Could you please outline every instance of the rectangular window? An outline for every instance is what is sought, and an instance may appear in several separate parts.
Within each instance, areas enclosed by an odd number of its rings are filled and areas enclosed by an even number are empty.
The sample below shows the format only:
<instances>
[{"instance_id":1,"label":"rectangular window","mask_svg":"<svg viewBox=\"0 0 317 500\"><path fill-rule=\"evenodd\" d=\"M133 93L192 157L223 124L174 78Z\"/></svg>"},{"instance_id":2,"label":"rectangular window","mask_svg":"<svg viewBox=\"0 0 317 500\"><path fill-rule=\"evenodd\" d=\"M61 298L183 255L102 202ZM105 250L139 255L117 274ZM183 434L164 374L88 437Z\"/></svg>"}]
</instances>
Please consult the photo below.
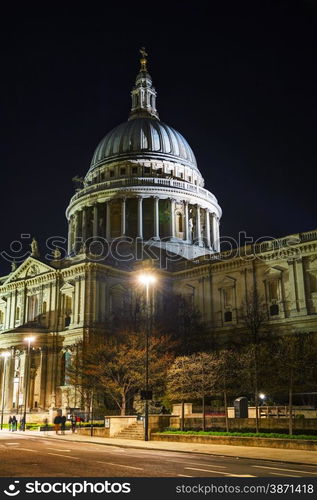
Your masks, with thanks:
<instances>
[{"instance_id":1,"label":"rectangular window","mask_svg":"<svg viewBox=\"0 0 317 500\"><path fill-rule=\"evenodd\" d=\"M158 174L162 174L162 168L158 168L157 171Z\"/></svg>"},{"instance_id":2,"label":"rectangular window","mask_svg":"<svg viewBox=\"0 0 317 500\"><path fill-rule=\"evenodd\" d=\"M181 171L180 176L180 178L183 179L184 175Z\"/></svg>"},{"instance_id":3,"label":"rectangular window","mask_svg":"<svg viewBox=\"0 0 317 500\"><path fill-rule=\"evenodd\" d=\"M137 174L138 172L138 167L132 167L132 174Z\"/></svg>"},{"instance_id":4,"label":"rectangular window","mask_svg":"<svg viewBox=\"0 0 317 500\"><path fill-rule=\"evenodd\" d=\"M114 177L114 170L110 170L110 177Z\"/></svg>"},{"instance_id":5,"label":"rectangular window","mask_svg":"<svg viewBox=\"0 0 317 500\"><path fill-rule=\"evenodd\" d=\"M120 175L125 175L126 173L126 169L127 168L123 167L121 168L120 169Z\"/></svg>"},{"instance_id":6,"label":"rectangular window","mask_svg":"<svg viewBox=\"0 0 317 500\"><path fill-rule=\"evenodd\" d=\"M144 174L150 174L151 172L151 167L144 167Z\"/></svg>"}]
</instances>

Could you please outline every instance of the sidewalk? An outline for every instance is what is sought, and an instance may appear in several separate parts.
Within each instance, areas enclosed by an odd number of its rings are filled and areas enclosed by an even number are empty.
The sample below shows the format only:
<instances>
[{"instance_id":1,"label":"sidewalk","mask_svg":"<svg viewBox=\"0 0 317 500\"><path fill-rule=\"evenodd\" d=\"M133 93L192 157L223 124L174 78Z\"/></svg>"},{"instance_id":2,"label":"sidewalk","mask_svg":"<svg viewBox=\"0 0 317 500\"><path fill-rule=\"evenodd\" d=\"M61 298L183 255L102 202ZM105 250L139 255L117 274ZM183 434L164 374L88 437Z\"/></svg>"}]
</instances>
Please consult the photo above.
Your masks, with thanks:
<instances>
[{"instance_id":1,"label":"sidewalk","mask_svg":"<svg viewBox=\"0 0 317 500\"><path fill-rule=\"evenodd\" d=\"M96 437L92 437L84 435L73 434L67 430L65 435L56 435L54 431L50 431L47 433L36 431L16 431L13 435L21 435L33 437L39 437L66 441L70 441L128 448L193 453L251 459L267 460L283 462L315 465L317 468L317 452L313 451L277 449L271 448L208 444L167 442L157 441L147 441Z\"/></svg>"}]
</instances>

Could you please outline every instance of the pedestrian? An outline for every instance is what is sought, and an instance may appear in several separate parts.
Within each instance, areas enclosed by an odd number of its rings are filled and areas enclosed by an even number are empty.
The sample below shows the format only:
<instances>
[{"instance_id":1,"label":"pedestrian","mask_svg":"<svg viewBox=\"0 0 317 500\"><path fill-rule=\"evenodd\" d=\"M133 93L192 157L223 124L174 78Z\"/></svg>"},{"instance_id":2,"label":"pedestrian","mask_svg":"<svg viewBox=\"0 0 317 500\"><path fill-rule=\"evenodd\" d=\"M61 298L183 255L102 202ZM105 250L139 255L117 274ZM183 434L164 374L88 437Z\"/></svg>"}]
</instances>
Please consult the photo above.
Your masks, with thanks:
<instances>
[{"instance_id":1,"label":"pedestrian","mask_svg":"<svg viewBox=\"0 0 317 500\"><path fill-rule=\"evenodd\" d=\"M77 420L75 415L71 415L71 425L72 433L75 433L76 429Z\"/></svg>"},{"instance_id":2,"label":"pedestrian","mask_svg":"<svg viewBox=\"0 0 317 500\"><path fill-rule=\"evenodd\" d=\"M60 415L56 415L54 419L54 425L56 434L58 435L60 427L61 421L61 417Z\"/></svg>"},{"instance_id":3,"label":"pedestrian","mask_svg":"<svg viewBox=\"0 0 317 500\"><path fill-rule=\"evenodd\" d=\"M48 420L46 417L44 420L44 435L48 435L48 428L49 430L48 424Z\"/></svg>"},{"instance_id":4,"label":"pedestrian","mask_svg":"<svg viewBox=\"0 0 317 500\"><path fill-rule=\"evenodd\" d=\"M16 431L17 429L17 420L15 414L12 418L12 432Z\"/></svg>"},{"instance_id":5,"label":"pedestrian","mask_svg":"<svg viewBox=\"0 0 317 500\"><path fill-rule=\"evenodd\" d=\"M25 429L25 420L23 416L20 420L20 427L19 425L20 430L24 431Z\"/></svg>"},{"instance_id":6,"label":"pedestrian","mask_svg":"<svg viewBox=\"0 0 317 500\"><path fill-rule=\"evenodd\" d=\"M12 416L10 415L8 423L9 427L9 431L13 430L12 429Z\"/></svg>"},{"instance_id":7,"label":"pedestrian","mask_svg":"<svg viewBox=\"0 0 317 500\"><path fill-rule=\"evenodd\" d=\"M66 422L66 416L64 415L62 416L61 417L61 434L65 435L63 434L65 434Z\"/></svg>"}]
</instances>

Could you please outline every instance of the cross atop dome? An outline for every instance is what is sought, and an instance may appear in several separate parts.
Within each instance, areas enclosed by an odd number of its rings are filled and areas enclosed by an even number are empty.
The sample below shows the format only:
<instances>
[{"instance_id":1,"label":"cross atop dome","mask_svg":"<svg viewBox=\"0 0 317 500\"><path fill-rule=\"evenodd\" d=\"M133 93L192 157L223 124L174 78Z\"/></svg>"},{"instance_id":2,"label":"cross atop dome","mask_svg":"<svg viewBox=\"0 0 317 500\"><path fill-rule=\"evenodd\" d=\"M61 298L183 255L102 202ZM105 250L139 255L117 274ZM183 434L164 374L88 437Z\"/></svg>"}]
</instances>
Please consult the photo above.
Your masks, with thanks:
<instances>
[{"instance_id":1,"label":"cross atop dome","mask_svg":"<svg viewBox=\"0 0 317 500\"><path fill-rule=\"evenodd\" d=\"M132 102L132 106L129 120L136 118L149 117L156 119L160 119L156 107L156 92L153 86L151 77L147 70L148 54L144 46L139 51L141 55L140 63L141 65L140 70L136 78L135 85L131 92Z\"/></svg>"},{"instance_id":2,"label":"cross atop dome","mask_svg":"<svg viewBox=\"0 0 317 500\"><path fill-rule=\"evenodd\" d=\"M145 47L142 47L139 51L141 54L142 58L140 59L141 67L141 71L147 71L147 61L148 53L146 52Z\"/></svg>"}]
</instances>

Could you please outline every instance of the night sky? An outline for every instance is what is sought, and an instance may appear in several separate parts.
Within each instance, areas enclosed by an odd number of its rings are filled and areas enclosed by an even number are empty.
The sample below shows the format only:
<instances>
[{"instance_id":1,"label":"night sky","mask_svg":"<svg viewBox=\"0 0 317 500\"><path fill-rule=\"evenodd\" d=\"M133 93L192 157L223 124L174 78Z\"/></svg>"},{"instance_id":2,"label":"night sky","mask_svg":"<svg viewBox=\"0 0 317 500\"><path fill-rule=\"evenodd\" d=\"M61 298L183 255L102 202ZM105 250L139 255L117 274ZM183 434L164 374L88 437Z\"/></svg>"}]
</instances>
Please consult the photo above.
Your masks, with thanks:
<instances>
[{"instance_id":1,"label":"night sky","mask_svg":"<svg viewBox=\"0 0 317 500\"><path fill-rule=\"evenodd\" d=\"M47 4L45 10L13 7L1 15L1 113L0 155L1 159L1 230L0 251L8 250L11 240L20 239L21 232L33 234L42 242L51 235L66 235L65 209L74 191L72 179L76 174L84 176L99 140L111 129L128 118L130 107L130 92L139 68L139 48L145 44L149 54L149 70L158 94L157 104L160 118L183 134L193 149L208 189L215 194L223 210L221 234L235 237L240 230L256 238L263 236L277 237L316 229L315 173L316 165L316 3L304 0L296 2L222 2L209 13L203 2L174 2L120 3L120 8L111 7L109 2L87 4L83 10L75 4L58 8L58 4ZM0 256L0 275L9 272L10 266Z\"/></svg>"}]
</instances>

